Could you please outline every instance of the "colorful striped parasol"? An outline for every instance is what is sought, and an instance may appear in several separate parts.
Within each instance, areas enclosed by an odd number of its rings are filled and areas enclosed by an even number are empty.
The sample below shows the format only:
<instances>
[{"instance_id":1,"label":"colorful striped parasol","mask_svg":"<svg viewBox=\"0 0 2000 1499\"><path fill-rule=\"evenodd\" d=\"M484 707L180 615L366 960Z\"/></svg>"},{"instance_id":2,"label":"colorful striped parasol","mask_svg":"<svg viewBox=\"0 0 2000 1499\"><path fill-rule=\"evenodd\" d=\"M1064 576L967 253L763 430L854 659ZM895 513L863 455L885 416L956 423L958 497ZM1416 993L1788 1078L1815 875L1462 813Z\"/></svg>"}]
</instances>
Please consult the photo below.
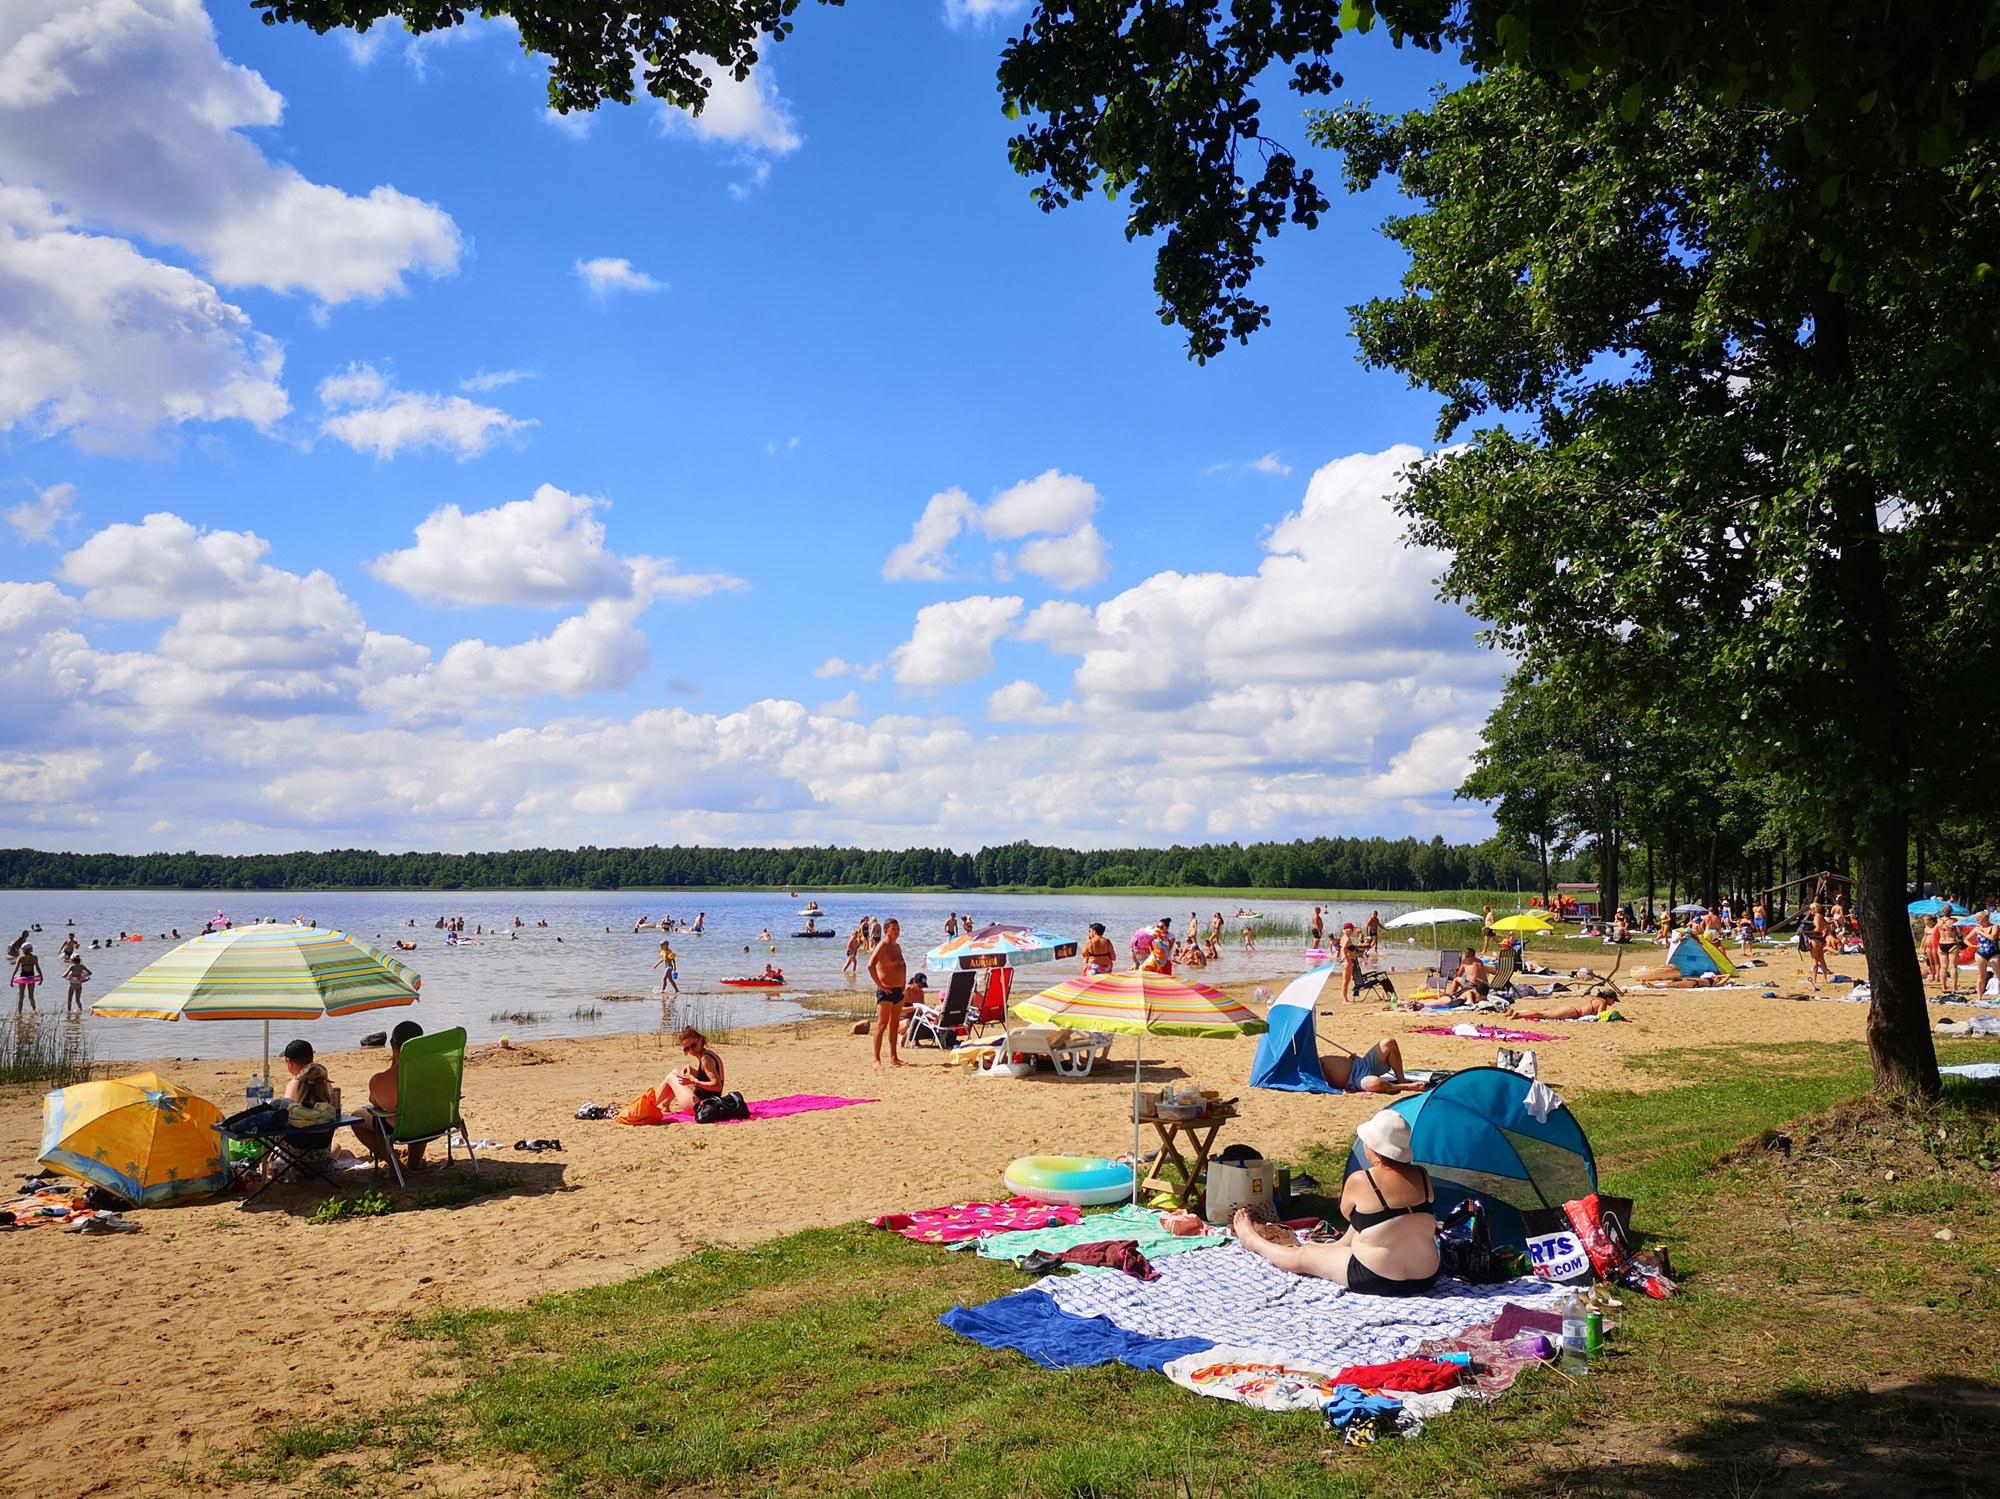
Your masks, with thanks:
<instances>
[{"instance_id":1,"label":"colorful striped parasol","mask_svg":"<svg viewBox=\"0 0 2000 1499\"><path fill-rule=\"evenodd\" d=\"M1078 976L1063 981L1014 1006L1015 1012L1033 1021L1129 1034L1149 1033L1200 1038L1220 1038L1261 1033L1268 1027L1249 1008L1210 986L1148 971L1126 971L1111 974Z\"/></svg>"},{"instance_id":2,"label":"colorful striped parasol","mask_svg":"<svg viewBox=\"0 0 2000 1499\"><path fill-rule=\"evenodd\" d=\"M286 923L259 923L201 935L167 953L92 1004L93 1016L120 1018L265 1021L265 1078L269 1076L269 1021L339 1017L417 1002L421 978L395 958L337 930Z\"/></svg>"},{"instance_id":3,"label":"colorful striped parasol","mask_svg":"<svg viewBox=\"0 0 2000 1499\"><path fill-rule=\"evenodd\" d=\"M1058 983L1015 1006L1013 1012L1033 1021L1142 1036L1148 1033L1197 1038L1219 1039L1264 1033L1269 1025L1242 1003L1209 986L1143 970L1079 976ZM1133 1098L1134 1202L1137 1198L1139 1169L1141 1039L1135 1054Z\"/></svg>"},{"instance_id":4,"label":"colorful striped parasol","mask_svg":"<svg viewBox=\"0 0 2000 1499\"><path fill-rule=\"evenodd\" d=\"M1036 928L999 924L991 924L952 938L926 954L926 968L935 972L997 968L1074 958L1079 952L1079 941Z\"/></svg>"}]
</instances>

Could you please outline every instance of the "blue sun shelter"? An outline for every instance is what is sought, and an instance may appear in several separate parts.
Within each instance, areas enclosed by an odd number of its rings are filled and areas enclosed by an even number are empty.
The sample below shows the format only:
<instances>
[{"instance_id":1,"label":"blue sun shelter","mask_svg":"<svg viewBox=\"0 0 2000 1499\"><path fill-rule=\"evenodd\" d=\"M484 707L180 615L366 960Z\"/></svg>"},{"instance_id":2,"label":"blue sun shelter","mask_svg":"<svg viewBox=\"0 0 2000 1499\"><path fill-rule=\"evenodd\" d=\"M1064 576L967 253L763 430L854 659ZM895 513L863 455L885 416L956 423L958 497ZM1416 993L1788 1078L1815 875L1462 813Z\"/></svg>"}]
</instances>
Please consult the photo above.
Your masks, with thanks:
<instances>
[{"instance_id":1,"label":"blue sun shelter","mask_svg":"<svg viewBox=\"0 0 2000 1499\"><path fill-rule=\"evenodd\" d=\"M1735 967L1715 942L1706 934L1690 931L1678 937L1668 952L1666 962L1686 978L1712 974L1728 977L1736 972Z\"/></svg>"},{"instance_id":2,"label":"blue sun shelter","mask_svg":"<svg viewBox=\"0 0 2000 1499\"><path fill-rule=\"evenodd\" d=\"M1451 1073L1431 1089L1390 1105L1410 1122L1414 1160L1432 1175L1440 1218L1469 1196L1485 1201L1494 1242L1524 1249L1528 1235L1521 1213L1537 1208L1553 1208L1596 1191L1595 1157L1580 1125L1565 1105L1558 1103L1541 1119L1526 1107L1531 1081L1517 1073L1488 1066ZM1350 1172L1367 1164L1357 1143L1349 1159Z\"/></svg>"},{"instance_id":3,"label":"blue sun shelter","mask_svg":"<svg viewBox=\"0 0 2000 1499\"><path fill-rule=\"evenodd\" d=\"M1260 1040L1250 1079L1252 1087L1310 1093L1338 1094L1342 1091L1326 1082L1317 1049L1314 1024L1314 1007L1338 965L1325 963L1289 983L1270 1006L1266 1019L1269 1028Z\"/></svg>"}]
</instances>

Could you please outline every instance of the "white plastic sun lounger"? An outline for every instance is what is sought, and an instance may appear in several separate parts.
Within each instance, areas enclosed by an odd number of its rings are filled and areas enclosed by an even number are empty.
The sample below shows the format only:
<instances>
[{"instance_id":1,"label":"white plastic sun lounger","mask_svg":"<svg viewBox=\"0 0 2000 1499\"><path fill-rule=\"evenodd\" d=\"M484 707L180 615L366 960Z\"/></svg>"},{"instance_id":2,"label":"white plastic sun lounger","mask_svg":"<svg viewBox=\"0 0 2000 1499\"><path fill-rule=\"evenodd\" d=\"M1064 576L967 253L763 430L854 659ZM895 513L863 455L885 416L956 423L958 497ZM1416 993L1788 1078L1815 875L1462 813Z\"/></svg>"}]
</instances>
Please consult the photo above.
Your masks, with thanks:
<instances>
[{"instance_id":1,"label":"white plastic sun lounger","mask_svg":"<svg viewBox=\"0 0 2000 1499\"><path fill-rule=\"evenodd\" d=\"M1031 1068L1033 1058L1046 1057L1060 1076L1078 1078L1088 1076L1098 1061L1108 1057L1113 1037L1108 1033L1038 1025L1012 1027L996 1040L972 1043L960 1048L978 1071L1012 1070L1019 1076ZM1015 1057L1031 1059L1015 1065Z\"/></svg>"}]
</instances>

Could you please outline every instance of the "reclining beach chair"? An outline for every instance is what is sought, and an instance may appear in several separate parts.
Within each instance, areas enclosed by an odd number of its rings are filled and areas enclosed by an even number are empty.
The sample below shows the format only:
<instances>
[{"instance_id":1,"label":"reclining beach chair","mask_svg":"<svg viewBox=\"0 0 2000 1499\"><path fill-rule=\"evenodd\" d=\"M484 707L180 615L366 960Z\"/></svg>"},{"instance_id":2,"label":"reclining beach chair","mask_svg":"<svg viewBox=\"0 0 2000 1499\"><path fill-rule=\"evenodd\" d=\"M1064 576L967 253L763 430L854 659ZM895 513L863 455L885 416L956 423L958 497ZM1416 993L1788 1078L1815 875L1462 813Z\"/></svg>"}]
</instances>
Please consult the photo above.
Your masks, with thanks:
<instances>
[{"instance_id":1,"label":"reclining beach chair","mask_svg":"<svg viewBox=\"0 0 2000 1499\"><path fill-rule=\"evenodd\" d=\"M447 1165L453 1163L453 1130L461 1136L476 1177L479 1169L461 1115L461 1095L466 1043L466 1030L458 1027L405 1041L397 1055L397 1110L392 1116L368 1104L359 1111L387 1143L389 1161L400 1187L408 1184L393 1146L426 1144L441 1137L447 1140Z\"/></svg>"},{"instance_id":2,"label":"reclining beach chair","mask_svg":"<svg viewBox=\"0 0 2000 1499\"><path fill-rule=\"evenodd\" d=\"M926 1039L942 1050L949 1050L957 1045L966 1027L976 973L963 970L953 972L941 1003L935 1006L919 1004L913 1007L904 1042L908 1046L922 1045Z\"/></svg>"},{"instance_id":3,"label":"reclining beach chair","mask_svg":"<svg viewBox=\"0 0 2000 1499\"><path fill-rule=\"evenodd\" d=\"M1015 1057L1027 1058L1030 1069L1035 1058L1047 1058L1056 1074L1069 1078L1088 1077L1097 1062L1108 1057L1113 1037L1108 1033L1042 1025L1013 1025L994 1041L974 1043L974 1065L979 1071L1009 1069ZM1018 1068L1014 1068L1018 1075L1026 1075Z\"/></svg>"},{"instance_id":4,"label":"reclining beach chair","mask_svg":"<svg viewBox=\"0 0 2000 1499\"><path fill-rule=\"evenodd\" d=\"M986 982L983 992L976 992L973 1005L968 1015L968 1034L980 1037L989 1025L999 1024L1004 1028L1013 970L1009 967L986 970Z\"/></svg>"},{"instance_id":5,"label":"reclining beach chair","mask_svg":"<svg viewBox=\"0 0 2000 1499\"><path fill-rule=\"evenodd\" d=\"M1428 977L1430 981L1429 986L1442 992L1456 975L1459 967L1464 960L1462 947L1440 951L1434 970Z\"/></svg>"}]
</instances>

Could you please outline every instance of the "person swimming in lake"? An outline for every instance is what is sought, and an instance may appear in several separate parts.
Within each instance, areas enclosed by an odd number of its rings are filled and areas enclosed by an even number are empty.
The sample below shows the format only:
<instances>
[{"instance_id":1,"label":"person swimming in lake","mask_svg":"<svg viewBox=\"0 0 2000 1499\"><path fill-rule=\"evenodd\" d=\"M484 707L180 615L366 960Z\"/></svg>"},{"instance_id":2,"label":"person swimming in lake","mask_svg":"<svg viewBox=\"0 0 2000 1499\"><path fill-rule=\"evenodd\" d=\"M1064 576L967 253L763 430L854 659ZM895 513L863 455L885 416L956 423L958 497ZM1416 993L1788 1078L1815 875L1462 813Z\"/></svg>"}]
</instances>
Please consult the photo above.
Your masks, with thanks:
<instances>
[{"instance_id":1,"label":"person swimming in lake","mask_svg":"<svg viewBox=\"0 0 2000 1499\"><path fill-rule=\"evenodd\" d=\"M1258 1223L1246 1209L1239 1209L1231 1226L1241 1246L1282 1271L1334 1281L1361 1295L1418 1296L1432 1292L1440 1271L1434 1189L1424 1168L1414 1163L1409 1122L1393 1109L1384 1109L1362 1123L1356 1132L1366 1165L1347 1176L1340 1197L1340 1212L1348 1226L1340 1239L1331 1243L1298 1244L1291 1232Z\"/></svg>"}]
</instances>

